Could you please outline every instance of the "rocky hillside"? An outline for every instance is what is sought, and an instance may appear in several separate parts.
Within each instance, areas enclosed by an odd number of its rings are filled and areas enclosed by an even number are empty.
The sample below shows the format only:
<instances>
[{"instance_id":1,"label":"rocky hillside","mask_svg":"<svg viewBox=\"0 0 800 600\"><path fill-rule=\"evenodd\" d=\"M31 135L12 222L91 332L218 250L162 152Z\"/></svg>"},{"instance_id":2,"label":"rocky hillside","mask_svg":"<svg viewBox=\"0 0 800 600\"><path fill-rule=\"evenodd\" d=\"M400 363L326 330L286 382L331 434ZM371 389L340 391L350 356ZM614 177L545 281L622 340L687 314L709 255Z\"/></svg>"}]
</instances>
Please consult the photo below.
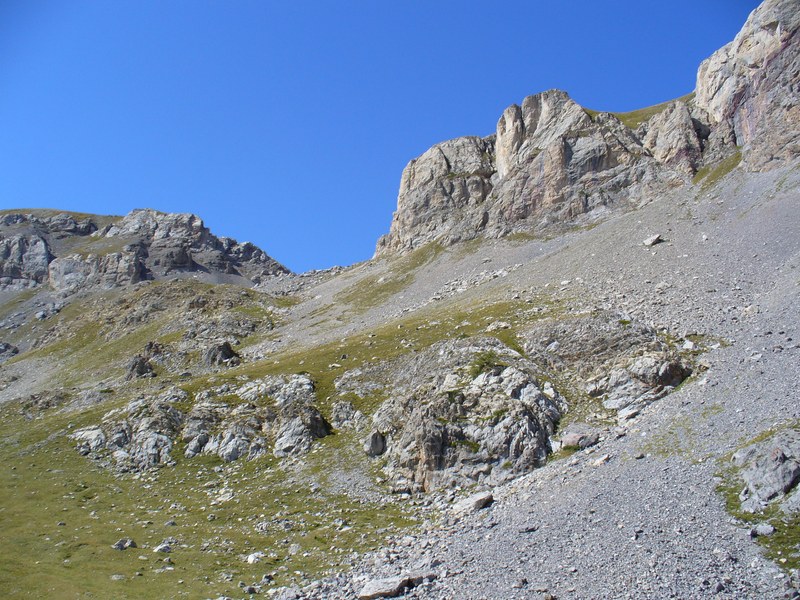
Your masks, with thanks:
<instances>
[{"instance_id":1,"label":"rocky hillside","mask_svg":"<svg viewBox=\"0 0 800 600\"><path fill-rule=\"evenodd\" d=\"M576 104L564 91L552 90L529 97L503 111L494 134L487 137L465 137L440 143L409 163L402 175L397 207L389 233L377 242L376 257L407 252L434 241L447 245L479 237L496 238L518 232L560 231L570 226L594 223L610 211L625 211L647 203L672 188L687 185L691 179L724 161L744 159L745 168L757 170L773 168L797 157L800 116L798 84L800 11L794 2L768 1L752 14L737 38L700 65L695 92L678 100L633 113L615 114L589 110Z\"/></svg>"},{"instance_id":2,"label":"rocky hillside","mask_svg":"<svg viewBox=\"0 0 800 600\"><path fill-rule=\"evenodd\" d=\"M257 283L270 276L289 271L252 244L214 236L197 216L188 214L167 214L148 209L133 211L123 218L103 217L46 211L3 211L0 215L0 288L24 289L45 284L56 292L71 293L88 288L107 289L181 273L203 274L219 282L228 275Z\"/></svg>"},{"instance_id":3,"label":"rocky hillside","mask_svg":"<svg viewBox=\"0 0 800 600\"><path fill-rule=\"evenodd\" d=\"M213 236L198 217L139 210L121 218L39 211L0 211L0 511L5 549L0 555L0 589L9 597L368 599L400 596L416 598L800 598L800 342L800 250L797 28L797 0L769 0L753 13L736 39L701 65L694 96L624 115L586 111L561 91L546 91L506 110L493 137L456 139L436 146L406 168L393 228L372 261L322 272L291 274L253 245Z\"/></svg>"}]
</instances>

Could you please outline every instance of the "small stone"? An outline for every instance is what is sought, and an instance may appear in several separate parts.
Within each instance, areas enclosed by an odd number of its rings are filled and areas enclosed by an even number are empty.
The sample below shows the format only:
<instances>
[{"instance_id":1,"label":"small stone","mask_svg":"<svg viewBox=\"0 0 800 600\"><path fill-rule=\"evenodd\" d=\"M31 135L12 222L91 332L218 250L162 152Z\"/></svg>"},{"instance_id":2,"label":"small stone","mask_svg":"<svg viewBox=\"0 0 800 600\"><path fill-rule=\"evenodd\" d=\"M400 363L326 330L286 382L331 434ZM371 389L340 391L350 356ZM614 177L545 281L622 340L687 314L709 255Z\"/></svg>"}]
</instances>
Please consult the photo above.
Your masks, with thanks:
<instances>
[{"instance_id":1,"label":"small stone","mask_svg":"<svg viewBox=\"0 0 800 600\"><path fill-rule=\"evenodd\" d=\"M153 552L158 553L170 553L172 550L171 546L167 543L161 543L154 548Z\"/></svg>"},{"instance_id":2,"label":"small stone","mask_svg":"<svg viewBox=\"0 0 800 600\"><path fill-rule=\"evenodd\" d=\"M664 241L658 233L654 235L649 237L642 241L643 245L648 246L653 246L659 243Z\"/></svg>"},{"instance_id":3,"label":"small stone","mask_svg":"<svg viewBox=\"0 0 800 600\"><path fill-rule=\"evenodd\" d=\"M119 550L124 550L130 548L136 548L137 546L136 542L130 538L122 538L112 545L112 548Z\"/></svg>"},{"instance_id":4,"label":"small stone","mask_svg":"<svg viewBox=\"0 0 800 600\"><path fill-rule=\"evenodd\" d=\"M771 524L767 523L760 523L751 529L750 536L753 538L772 535L775 531L775 528Z\"/></svg>"},{"instance_id":5,"label":"small stone","mask_svg":"<svg viewBox=\"0 0 800 600\"><path fill-rule=\"evenodd\" d=\"M599 467L600 466L606 463L610 460L610 456L609 454L606 454L592 462L593 466Z\"/></svg>"}]
</instances>

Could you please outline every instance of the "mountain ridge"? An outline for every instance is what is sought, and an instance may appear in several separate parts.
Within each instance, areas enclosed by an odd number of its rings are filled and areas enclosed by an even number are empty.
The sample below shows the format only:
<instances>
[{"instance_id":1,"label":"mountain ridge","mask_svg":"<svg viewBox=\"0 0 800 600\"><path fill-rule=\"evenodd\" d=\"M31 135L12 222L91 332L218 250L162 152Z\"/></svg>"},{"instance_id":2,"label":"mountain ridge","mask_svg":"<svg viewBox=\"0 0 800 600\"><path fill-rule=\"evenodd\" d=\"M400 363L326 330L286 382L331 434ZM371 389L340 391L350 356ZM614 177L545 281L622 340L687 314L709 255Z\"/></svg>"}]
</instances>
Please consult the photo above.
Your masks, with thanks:
<instances>
[{"instance_id":1,"label":"mountain ridge","mask_svg":"<svg viewBox=\"0 0 800 600\"><path fill-rule=\"evenodd\" d=\"M704 101L714 111L697 122L696 97L670 103L638 122L583 109L557 89L531 97L503 113L501 136L460 138L439 144L407 166L401 185L398 225L373 259L345 268L291 275L255 248L212 235L198 217L141 210L122 217L0 211L0 248L29 249L0 255L0 428L0 505L9 551L0 556L0 588L16 597L93 595L120 598L213 597L340 598L602 598L643 597L796 598L800 593L800 500L799 315L798 130L793 118L797 104L796 0L768 1L751 15L737 40L706 61ZM480 226L492 193L509 200Z\"/></svg>"},{"instance_id":2,"label":"mountain ridge","mask_svg":"<svg viewBox=\"0 0 800 600\"><path fill-rule=\"evenodd\" d=\"M796 83L798 19L794 3L769 0L753 11L736 38L699 65L694 95L657 105L659 110L631 128L612 113L586 110L560 90L543 91L505 109L493 134L483 138L463 137L437 144L407 165L403 172L397 206L389 232L377 242L375 256L406 252L432 241L450 244L479 237L494 238L525 231L536 233L594 221L610 210L630 210L670 187L685 184L704 166L708 167L741 150L746 169L773 168L796 157L798 116Z\"/></svg>"}]
</instances>

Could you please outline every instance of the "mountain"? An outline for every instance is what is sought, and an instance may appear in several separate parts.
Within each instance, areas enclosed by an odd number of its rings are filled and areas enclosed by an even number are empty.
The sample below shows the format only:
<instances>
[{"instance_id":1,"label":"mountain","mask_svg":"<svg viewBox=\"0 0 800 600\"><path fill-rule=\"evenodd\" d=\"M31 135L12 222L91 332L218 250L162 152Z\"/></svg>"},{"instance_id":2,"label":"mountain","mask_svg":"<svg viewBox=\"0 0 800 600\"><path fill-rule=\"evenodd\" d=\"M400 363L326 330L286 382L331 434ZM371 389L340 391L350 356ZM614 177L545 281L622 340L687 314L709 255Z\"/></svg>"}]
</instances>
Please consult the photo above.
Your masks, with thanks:
<instances>
[{"instance_id":1,"label":"mountain","mask_svg":"<svg viewBox=\"0 0 800 600\"><path fill-rule=\"evenodd\" d=\"M289 271L252 244L214 236L197 216L188 214L167 214L149 209L139 209L122 218L81 215L52 211L3 211L0 215L0 286L13 289L33 287L46 283L57 292L74 292L89 286L109 288L162 278L175 273L202 275L213 273L218 281L227 276L228 280L259 282L263 278Z\"/></svg>"},{"instance_id":2,"label":"mountain","mask_svg":"<svg viewBox=\"0 0 800 600\"><path fill-rule=\"evenodd\" d=\"M592 224L612 211L629 210L645 204L674 187L688 184L693 177L727 159L744 156L745 166L752 170L773 168L797 156L798 148L797 33L800 17L793 2L769 2L753 13L735 40L702 63L698 71L696 91L686 97L633 113L619 114L592 111L578 105L564 91L552 90L528 97L504 110L494 134L484 138L466 137L440 143L409 163L402 175L397 207L389 234L378 240L376 256L407 252L434 241L447 245L477 237L495 238L521 232L563 231L566 226Z\"/></svg>"},{"instance_id":3,"label":"mountain","mask_svg":"<svg viewBox=\"0 0 800 600\"><path fill-rule=\"evenodd\" d=\"M627 114L595 113L553 89L504 110L495 135L445 141L411 162L403 173L397 211L372 260L344 268L293 275L256 247L213 235L197 216L139 210L121 218L24 209L0 212L0 505L4 537L0 586L9 597L220 598L518 598L800 598L800 411L796 394L800 384L800 246L798 114L798 2L769 0L752 13L739 35L700 66L694 95Z\"/></svg>"}]
</instances>

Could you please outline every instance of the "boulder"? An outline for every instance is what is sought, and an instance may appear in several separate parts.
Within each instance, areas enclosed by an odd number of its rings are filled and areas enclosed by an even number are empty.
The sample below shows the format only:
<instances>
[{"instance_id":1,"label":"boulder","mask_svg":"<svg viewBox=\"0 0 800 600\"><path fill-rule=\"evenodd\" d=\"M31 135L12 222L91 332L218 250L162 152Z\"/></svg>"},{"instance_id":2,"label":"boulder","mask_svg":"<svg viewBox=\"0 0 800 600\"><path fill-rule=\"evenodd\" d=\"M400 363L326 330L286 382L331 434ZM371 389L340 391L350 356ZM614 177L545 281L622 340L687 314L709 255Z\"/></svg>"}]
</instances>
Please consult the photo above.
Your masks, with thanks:
<instances>
[{"instance_id":1,"label":"boulder","mask_svg":"<svg viewBox=\"0 0 800 600\"><path fill-rule=\"evenodd\" d=\"M127 369L126 380L129 380L137 378L150 377L155 377L156 374L154 370L153 366L147 358L141 355L136 355L131 361Z\"/></svg>"},{"instance_id":2,"label":"boulder","mask_svg":"<svg viewBox=\"0 0 800 600\"><path fill-rule=\"evenodd\" d=\"M233 349L229 341L225 341L216 344L205 350L203 360L209 366L235 366L241 363L241 358Z\"/></svg>"},{"instance_id":3,"label":"boulder","mask_svg":"<svg viewBox=\"0 0 800 600\"><path fill-rule=\"evenodd\" d=\"M400 596L407 588L411 587L411 583L407 577L400 576L368 581L358 593L359 600L373 600L381 598L388 598Z\"/></svg>"},{"instance_id":4,"label":"boulder","mask_svg":"<svg viewBox=\"0 0 800 600\"><path fill-rule=\"evenodd\" d=\"M364 451L368 456L375 457L384 453L386 448L386 440L383 434L377 430L373 430L364 442Z\"/></svg>"},{"instance_id":5,"label":"boulder","mask_svg":"<svg viewBox=\"0 0 800 600\"><path fill-rule=\"evenodd\" d=\"M488 491L482 491L474 494L460 501L453 505L453 512L457 514L466 514L480 510L489 506L495 501L492 493Z\"/></svg>"},{"instance_id":6,"label":"boulder","mask_svg":"<svg viewBox=\"0 0 800 600\"><path fill-rule=\"evenodd\" d=\"M778 502L781 507L788 511L795 509L792 499L792 490L798 487L800 480L800 430L788 429L771 436L768 440L745 448L736 452L732 458L734 465L740 469L740 473L745 485L739 497L742 510L749 512L759 512L772 502Z\"/></svg>"}]
</instances>

